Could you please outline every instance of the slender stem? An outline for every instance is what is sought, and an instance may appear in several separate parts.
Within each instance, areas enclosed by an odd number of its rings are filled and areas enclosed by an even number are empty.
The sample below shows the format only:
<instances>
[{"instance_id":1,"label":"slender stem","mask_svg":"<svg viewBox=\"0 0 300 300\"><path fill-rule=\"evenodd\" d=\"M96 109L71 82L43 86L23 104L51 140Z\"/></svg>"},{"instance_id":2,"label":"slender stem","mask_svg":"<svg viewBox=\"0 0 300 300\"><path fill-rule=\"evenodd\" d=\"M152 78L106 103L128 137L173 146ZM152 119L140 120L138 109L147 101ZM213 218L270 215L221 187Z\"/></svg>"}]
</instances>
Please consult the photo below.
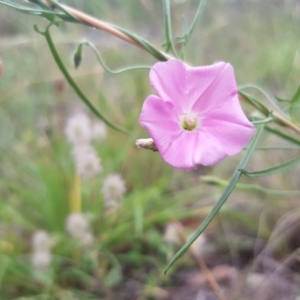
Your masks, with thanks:
<instances>
[{"instance_id":1,"label":"slender stem","mask_svg":"<svg viewBox=\"0 0 300 300\"><path fill-rule=\"evenodd\" d=\"M202 12L203 11L206 4L207 0L200 0L197 11L194 18L191 26L186 36L185 44L187 44L189 41L195 29L197 23L199 19Z\"/></svg>"},{"instance_id":2,"label":"slender stem","mask_svg":"<svg viewBox=\"0 0 300 300\"><path fill-rule=\"evenodd\" d=\"M66 5L64 4L59 5L65 10L75 17L84 22L95 28L105 31L110 34L116 36L116 37L125 41L137 47L142 48L144 48L142 46L133 39L128 36L117 29L113 28L110 24L104 22L97 19L96 18L82 12Z\"/></svg>"},{"instance_id":3,"label":"slender stem","mask_svg":"<svg viewBox=\"0 0 300 300\"><path fill-rule=\"evenodd\" d=\"M238 96L240 100L245 102L255 107L255 108L260 110L263 114L267 116L271 114L272 114L274 121L281 125L285 127L288 127L299 134L300 134L300 128L287 119L279 113L275 111L272 112L265 108L265 106L262 107L262 109L257 108L259 107L253 105L253 102L249 101L250 100L246 98L244 93L239 92Z\"/></svg>"},{"instance_id":4,"label":"slender stem","mask_svg":"<svg viewBox=\"0 0 300 300\"><path fill-rule=\"evenodd\" d=\"M48 45L53 57L62 73L63 73L66 79L70 85L81 99L90 109L94 114L109 126L121 132L128 134L128 132L124 129L116 125L115 125L106 119L94 106L80 89L75 82L65 67L56 49L51 37L49 29L52 24L50 24L44 33L42 33L36 29L37 31L45 36Z\"/></svg>"},{"instance_id":5,"label":"slender stem","mask_svg":"<svg viewBox=\"0 0 300 300\"><path fill-rule=\"evenodd\" d=\"M132 67L124 68L117 70L112 70L106 65L99 52L93 43L86 41L82 41L79 46L83 45L88 46L93 50L99 62L105 71L111 74L119 74L123 72L130 71L130 70L145 69L149 70L152 68L149 66L136 66Z\"/></svg>"},{"instance_id":6,"label":"slender stem","mask_svg":"<svg viewBox=\"0 0 300 300\"><path fill-rule=\"evenodd\" d=\"M206 4L207 0L200 0L199 3L197 10L192 23L188 31L186 29L185 18L183 22L184 26L183 27L184 36L180 37L177 38L179 42L183 44L183 49L181 50L184 50L184 48L188 43L195 29L197 23L200 18L200 16Z\"/></svg>"},{"instance_id":7,"label":"slender stem","mask_svg":"<svg viewBox=\"0 0 300 300\"><path fill-rule=\"evenodd\" d=\"M168 52L168 50L171 50L172 54L177 58L178 58L178 55L175 48L173 43L172 30L171 11L171 9L170 0L162 0L164 14L165 32L165 36L166 40L164 44L162 45L166 46L166 52Z\"/></svg>"}]
</instances>

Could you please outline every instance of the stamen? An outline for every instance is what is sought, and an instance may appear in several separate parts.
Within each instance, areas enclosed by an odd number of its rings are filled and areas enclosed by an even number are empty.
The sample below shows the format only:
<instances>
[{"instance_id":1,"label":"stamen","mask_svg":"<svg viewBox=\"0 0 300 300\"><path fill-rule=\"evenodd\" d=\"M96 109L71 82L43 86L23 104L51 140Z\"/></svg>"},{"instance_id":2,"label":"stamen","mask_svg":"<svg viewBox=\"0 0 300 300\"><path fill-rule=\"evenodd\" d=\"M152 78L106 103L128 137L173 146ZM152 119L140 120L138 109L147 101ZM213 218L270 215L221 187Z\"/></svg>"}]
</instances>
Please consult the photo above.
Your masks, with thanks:
<instances>
[{"instance_id":1,"label":"stamen","mask_svg":"<svg viewBox=\"0 0 300 300\"><path fill-rule=\"evenodd\" d=\"M181 119L181 124L184 130L191 131L195 129L198 125L198 118L194 115L184 115Z\"/></svg>"}]
</instances>

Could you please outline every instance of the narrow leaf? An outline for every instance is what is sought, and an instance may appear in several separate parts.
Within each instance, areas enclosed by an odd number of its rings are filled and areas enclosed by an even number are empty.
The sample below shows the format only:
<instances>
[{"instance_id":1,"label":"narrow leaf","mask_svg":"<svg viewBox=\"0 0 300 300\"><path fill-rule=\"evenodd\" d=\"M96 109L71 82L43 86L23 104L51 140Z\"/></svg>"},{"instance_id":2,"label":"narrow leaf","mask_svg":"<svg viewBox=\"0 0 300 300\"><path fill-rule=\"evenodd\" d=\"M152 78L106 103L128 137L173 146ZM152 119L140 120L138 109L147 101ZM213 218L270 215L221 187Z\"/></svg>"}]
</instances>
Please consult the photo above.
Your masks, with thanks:
<instances>
[{"instance_id":1,"label":"narrow leaf","mask_svg":"<svg viewBox=\"0 0 300 300\"><path fill-rule=\"evenodd\" d=\"M255 184L237 183L236 185L236 189L247 192L252 193L258 193L275 196L281 197L282 195L291 196L296 195L300 195L300 191L296 190L275 190L266 188L260 185ZM228 185L228 181L219 178L214 176L205 176L201 177L201 180L209 184L212 184L217 185L221 187L225 187ZM256 150L258 149L257 147Z\"/></svg>"},{"instance_id":2,"label":"narrow leaf","mask_svg":"<svg viewBox=\"0 0 300 300\"><path fill-rule=\"evenodd\" d=\"M239 93L243 98L245 100L254 107L265 115L269 115L270 112L266 106L265 106L257 100L251 96L245 93L240 90L239 89Z\"/></svg>"},{"instance_id":3,"label":"narrow leaf","mask_svg":"<svg viewBox=\"0 0 300 300\"><path fill-rule=\"evenodd\" d=\"M275 173L283 171L289 168L295 166L299 161L300 163L300 156L287 162L274 167L259 171L249 172L243 169L240 170L243 174L249 177L257 177L270 175Z\"/></svg>"},{"instance_id":4,"label":"narrow leaf","mask_svg":"<svg viewBox=\"0 0 300 300\"><path fill-rule=\"evenodd\" d=\"M299 140L279 131L280 130L273 129L267 126L265 126L265 129L266 131L278 136L283 139L292 143L300 146L300 140Z\"/></svg>"},{"instance_id":5,"label":"narrow leaf","mask_svg":"<svg viewBox=\"0 0 300 300\"><path fill-rule=\"evenodd\" d=\"M185 253L192 244L207 227L226 201L232 192L239 179L242 174L240 170L246 166L252 155L255 149L259 139L263 131L264 125L259 125L255 134L250 143L244 156L235 170L231 179L225 190L220 198L209 214L191 237L174 256L169 263L166 268L165 273L169 270L172 265Z\"/></svg>"}]
</instances>

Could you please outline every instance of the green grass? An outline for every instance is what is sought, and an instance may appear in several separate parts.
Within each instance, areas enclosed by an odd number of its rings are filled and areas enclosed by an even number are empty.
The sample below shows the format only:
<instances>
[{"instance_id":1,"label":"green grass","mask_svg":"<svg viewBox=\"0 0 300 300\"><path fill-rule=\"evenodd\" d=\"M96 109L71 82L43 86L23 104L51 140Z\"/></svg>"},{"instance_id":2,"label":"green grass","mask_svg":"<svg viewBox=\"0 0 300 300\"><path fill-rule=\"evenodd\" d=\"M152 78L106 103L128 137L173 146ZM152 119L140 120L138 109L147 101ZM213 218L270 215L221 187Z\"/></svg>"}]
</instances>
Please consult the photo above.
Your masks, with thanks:
<instances>
[{"instance_id":1,"label":"green grass","mask_svg":"<svg viewBox=\"0 0 300 300\"><path fill-rule=\"evenodd\" d=\"M74 184L74 166L69 145L64 134L65 121L75 109L85 107L66 84L54 62L43 38L34 32L33 25L45 26L46 22L1 6L0 17L1 38L0 56L4 64L4 72L0 80L0 289L0 299L36 299L110 299L108 294L121 292L126 282L135 281L139 287L150 286L164 287L171 284L170 278L162 273L175 249L163 241L163 229L171 219L184 220L187 231L193 231L201 222L224 189L223 184L211 185L200 180L202 175L209 175L228 180L240 157L229 158L215 167L186 172L175 170L164 164L158 154L136 148L134 143L137 138L147 137L147 133L139 126L138 119L143 100L152 92L149 82L147 70L138 70L116 75L105 74L91 51L86 49L82 65L76 71L72 65L71 56L78 43L84 37L96 44L109 66L116 69L132 65L152 65L155 61L149 55L106 34L82 26L69 24L53 30L53 38L64 61L75 80L97 108L112 121L128 129L131 135L126 136L110 129L107 140L94 144L103 164L103 173L93 180L82 184L82 211L89 218L96 241L92 248L82 248L65 232L65 220L70 212L69 196ZM251 83L262 87L272 95L289 99L299 85L299 21L292 0L276 4L271 1L212 1L208 3L187 49L186 60L194 65L209 64L219 60L229 61L234 65L238 84ZM266 242L280 216L296 207L299 196L294 194L284 196L269 193L256 187L279 190L299 190L299 166L284 173L260 179L241 178L244 186L238 186L209 230L214 237L217 250L229 256L229 250L239 251L246 246L240 243L239 233L249 237L250 244L256 237ZM159 1L118 1L89 1L68 1L68 3L107 21L121 25L144 37L158 47L163 41L162 5ZM37 278L31 267L31 235L39 229L45 230L54 238L53 263L49 272ZM127 191L119 209L112 215L104 215L103 198L100 192L104 178L110 173L120 173L125 180ZM252 170L263 169L290 160L291 151L257 151L249 166ZM181 35L181 22L182 14L190 23L198 1L187 1L181 4L172 3L175 36ZM280 139L266 134L262 146L278 146ZM194 264L187 255L171 272ZM270 103L257 94L259 98L270 108ZM290 249L280 255L285 256ZM251 108L245 107L249 113Z\"/></svg>"}]
</instances>

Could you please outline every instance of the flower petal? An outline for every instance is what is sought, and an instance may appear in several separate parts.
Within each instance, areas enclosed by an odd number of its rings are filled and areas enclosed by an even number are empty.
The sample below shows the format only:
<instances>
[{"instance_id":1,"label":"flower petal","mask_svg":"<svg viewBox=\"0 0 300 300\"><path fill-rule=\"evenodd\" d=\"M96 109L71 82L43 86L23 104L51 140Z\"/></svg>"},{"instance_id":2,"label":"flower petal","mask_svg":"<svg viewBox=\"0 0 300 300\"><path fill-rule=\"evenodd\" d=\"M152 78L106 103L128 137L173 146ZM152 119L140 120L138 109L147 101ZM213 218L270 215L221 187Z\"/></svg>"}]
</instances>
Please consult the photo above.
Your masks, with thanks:
<instances>
[{"instance_id":1,"label":"flower petal","mask_svg":"<svg viewBox=\"0 0 300 300\"><path fill-rule=\"evenodd\" d=\"M219 106L207 113L201 124L201 129L209 132L215 136L224 149L225 152L229 155L233 155L241 151L244 146L248 143L253 134L254 128L253 124L248 120L243 111L240 105L239 100L237 96L233 96L230 101Z\"/></svg>"},{"instance_id":2,"label":"flower petal","mask_svg":"<svg viewBox=\"0 0 300 300\"><path fill-rule=\"evenodd\" d=\"M199 95L193 105L192 110L196 112L201 112L200 115L202 116L206 114L212 110L226 103L231 100L233 96L237 95L237 89L236 82L233 69L231 65L223 63L219 63L214 65L207 69L206 75L210 79L206 81L205 89L201 88L204 91L201 93L199 88ZM196 92L193 92L193 97L196 97Z\"/></svg>"},{"instance_id":3,"label":"flower petal","mask_svg":"<svg viewBox=\"0 0 300 300\"><path fill-rule=\"evenodd\" d=\"M166 102L162 101L159 97L152 95L148 96L143 105L139 120L141 125L146 128L149 134L153 139L156 146L160 153L162 154L168 149L169 145L174 139L177 136L183 131L179 126L179 122L173 108L173 104L170 102Z\"/></svg>"},{"instance_id":4,"label":"flower petal","mask_svg":"<svg viewBox=\"0 0 300 300\"><path fill-rule=\"evenodd\" d=\"M160 153L166 162L174 167L187 170L196 167L196 165L193 159L193 154L196 148L197 138L197 131L182 131L180 135L173 139L169 146L164 153Z\"/></svg>"},{"instance_id":5,"label":"flower petal","mask_svg":"<svg viewBox=\"0 0 300 300\"><path fill-rule=\"evenodd\" d=\"M193 161L194 165L200 164L206 166L214 165L215 164L225 158L227 155L222 146L214 136L205 131L198 130L196 133L197 133L197 139L195 145L195 147L193 153Z\"/></svg>"},{"instance_id":6,"label":"flower petal","mask_svg":"<svg viewBox=\"0 0 300 300\"><path fill-rule=\"evenodd\" d=\"M188 110L191 110L196 101L200 100L199 99L208 88L216 79L222 71L227 64L224 62L220 62L215 64L207 66L196 67L192 67L186 66L187 81L186 79L187 84L188 102L189 100Z\"/></svg>"},{"instance_id":7,"label":"flower petal","mask_svg":"<svg viewBox=\"0 0 300 300\"><path fill-rule=\"evenodd\" d=\"M185 105L187 96L186 81L186 72L185 65L181 61L174 59L164 62L160 62L155 64L152 68L150 72L150 81L153 88L161 98L164 101L174 102L173 103L176 111L180 111L181 112Z\"/></svg>"}]
</instances>

